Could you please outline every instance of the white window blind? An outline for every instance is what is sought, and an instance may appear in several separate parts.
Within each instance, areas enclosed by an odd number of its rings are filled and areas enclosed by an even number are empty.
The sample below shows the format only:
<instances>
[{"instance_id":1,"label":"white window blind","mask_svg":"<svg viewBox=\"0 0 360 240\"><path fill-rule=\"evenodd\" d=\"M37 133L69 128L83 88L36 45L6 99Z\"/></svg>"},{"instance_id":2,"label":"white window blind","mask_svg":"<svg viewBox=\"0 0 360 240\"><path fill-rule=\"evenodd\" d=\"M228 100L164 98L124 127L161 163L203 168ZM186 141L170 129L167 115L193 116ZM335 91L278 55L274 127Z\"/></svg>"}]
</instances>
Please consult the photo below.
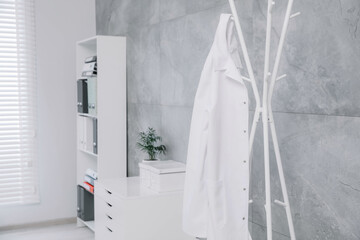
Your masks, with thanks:
<instances>
[{"instance_id":1,"label":"white window blind","mask_svg":"<svg viewBox=\"0 0 360 240\"><path fill-rule=\"evenodd\" d=\"M35 136L36 118L36 66L35 43L35 29L34 4L33 0L0 0L0 205L15 204L24 204L38 202L39 196L37 184L36 157L36 140Z\"/></svg>"}]
</instances>

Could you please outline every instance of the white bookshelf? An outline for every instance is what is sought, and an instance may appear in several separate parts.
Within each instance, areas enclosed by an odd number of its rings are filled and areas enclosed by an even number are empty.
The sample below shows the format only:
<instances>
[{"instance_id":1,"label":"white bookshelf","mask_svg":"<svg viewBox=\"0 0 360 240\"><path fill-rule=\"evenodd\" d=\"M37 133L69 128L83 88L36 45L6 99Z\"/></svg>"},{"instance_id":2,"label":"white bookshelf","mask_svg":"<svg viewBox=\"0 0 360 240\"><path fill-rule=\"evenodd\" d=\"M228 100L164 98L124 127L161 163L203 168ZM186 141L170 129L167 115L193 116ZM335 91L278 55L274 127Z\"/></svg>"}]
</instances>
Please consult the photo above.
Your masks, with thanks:
<instances>
[{"instance_id":1,"label":"white bookshelf","mask_svg":"<svg viewBox=\"0 0 360 240\"><path fill-rule=\"evenodd\" d=\"M84 79L81 74L85 58L97 55L97 85L96 89L97 103L97 114L77 113L77 184L82 185L84 180L85 171L89 168L94 169L98 174L98 181L100 182L104 179L111 178L126 177L127 167L127 144L126 123L127 119L126 110L126 38L115 36L96 36L76 43L76 59L77 79ZM83 141L88 130L81 125L85 118L91 119L97 118L97 135L98 149L96 154L88 149L84 149ZM95 220L86 222L78 218L78 224L87 226L94 231Z\"/></svg>"}]
</instances>

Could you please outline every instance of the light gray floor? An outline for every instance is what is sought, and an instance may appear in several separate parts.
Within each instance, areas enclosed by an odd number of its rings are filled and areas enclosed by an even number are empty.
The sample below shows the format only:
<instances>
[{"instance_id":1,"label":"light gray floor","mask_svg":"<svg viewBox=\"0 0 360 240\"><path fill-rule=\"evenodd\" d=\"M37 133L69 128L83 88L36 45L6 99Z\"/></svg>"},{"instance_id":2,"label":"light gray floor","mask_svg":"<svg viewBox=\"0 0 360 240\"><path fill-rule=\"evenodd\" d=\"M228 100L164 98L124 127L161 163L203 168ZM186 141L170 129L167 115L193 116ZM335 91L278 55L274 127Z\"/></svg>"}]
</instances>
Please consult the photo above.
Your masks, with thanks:
<instances>
[{"instance_id":1,"label":"light gray floor","mask_svg":"<svg viewBox=\"0 0 360 240\"><path fill-rule=\"evenodd\" d=\"M94 240L94 234L91 230L86 227L77 227L75 222L70 224L56 225L53 226L29 228L13 230L5 231L0 232L0 240Z\"/></svg>"}]
</instances>

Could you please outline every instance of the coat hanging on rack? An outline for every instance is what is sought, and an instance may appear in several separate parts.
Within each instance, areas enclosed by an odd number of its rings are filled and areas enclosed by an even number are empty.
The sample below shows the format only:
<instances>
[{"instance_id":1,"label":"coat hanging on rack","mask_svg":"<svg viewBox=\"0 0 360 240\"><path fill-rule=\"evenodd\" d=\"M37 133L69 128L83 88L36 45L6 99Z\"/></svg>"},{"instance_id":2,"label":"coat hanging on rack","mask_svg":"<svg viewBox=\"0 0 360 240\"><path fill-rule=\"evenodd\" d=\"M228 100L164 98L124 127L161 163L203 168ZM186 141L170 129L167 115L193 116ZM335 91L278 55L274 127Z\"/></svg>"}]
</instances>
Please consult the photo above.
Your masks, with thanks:
<instances>
[{"instance_id":1,"label":"coat hanging on rack","mask_svg":"<svg viewBox=\"0 0 360 240\"><path fill-rule=\"evenodd\" d=\"M187 167L184 196L183 225L184 231L196 237L206 238L210 240L243 240L248 239L249 165L248 105L248 93L239 70L241 64L237 49L238 44L234 35L234 24L230 14L222 14L220 20L212 47L208 56L203 70L195 99L190 134L187 163Z\"/></svg>"}]
</instances>

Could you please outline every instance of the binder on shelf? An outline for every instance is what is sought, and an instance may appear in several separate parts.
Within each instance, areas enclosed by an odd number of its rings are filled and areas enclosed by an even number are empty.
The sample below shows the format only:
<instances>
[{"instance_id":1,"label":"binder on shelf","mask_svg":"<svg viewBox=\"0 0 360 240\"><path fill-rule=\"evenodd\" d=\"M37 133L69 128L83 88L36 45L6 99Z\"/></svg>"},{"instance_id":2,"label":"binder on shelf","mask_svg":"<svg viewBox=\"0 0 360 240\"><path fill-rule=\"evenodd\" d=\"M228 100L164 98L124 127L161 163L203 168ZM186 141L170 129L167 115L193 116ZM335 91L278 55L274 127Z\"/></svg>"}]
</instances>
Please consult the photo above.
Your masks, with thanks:
<instances>
[{"instance_id":1,"label":"binder on shelf","mask_svg":"<svg viewBox=\"0 0 360 240\"><path fill-rule=\"evenodd\" d=\"M87 80L85 79L80 79L78 80L77 81L77 109L79 113L88 113L88 95L87 88L88 90L87 84Z\"/></svg>"},{"instance_id":2,"label":"binder on shelf","mask_svg":"<svg viewBox=\"0 0 360 240\"><path fill-rule=\"evenodd\" d=\"M97 119L95 118L93 118L93 153L96 154L98 153L98 140L97 125Z\"/></svg>"},{"instance_id":3,"label":"binder on shelf","mask_svg":"<svg viewBox=\"0 0 360 240\"><path fill-rule=\"evenodd\" d=\"M84 62L87 63L93 62L97 61L97 56L89 56L91 57L87 57Z\"/></svg>"},{"instance_id":4,"label":"binder on shelf","mask_svg":"<svg viewBox=\"0 0 360 240\"><path fill-rule=\"evenodd\" d=\"M91 117L85 117L86 125L85 129L86 143L86 149L84 149L88 152L93 153L93 138L94 140L93 131L93 118Z\"/></svg>"},{"instance_id":5,"label":"binder on shelf","mask_svg":"<svg viewBox=\"0 0 360 240\"><path fill-rule=\"evenodd\" d=\"M81 71L85 72L92 71L97 71L97 63L95 62L91 62L89 63L85 63L83 66L83 70Z\"/></svg>"},{"instance_id":6,"label":"binder on shelf","mask_svg":"<svg viewBox=\"0 0 360 240\"><path fill-rule=\"evenodd\" d=\"M77 216L81 219L85 221L90 221L94 220L94 195L87 191L83 186L79 185L77 187Z\"/></svg>"},{"instance_id":7,"label":"binder on shelf","mask_svg":"<svg viewBox=\"0 0 360 240\"><path fill-rule=\"evenodd\" d=\"M82 150L88 153L97 155L98 151L98 141L97 122L97 118L95 117L90 116L86 115L80 115L78 118L78 141L79 139L78 146L79 150Z\"/></svg>"},{"instance_id":8,"label":"binder on shelf","mask_svg":"<svg viewBox=\"0 0 360 240\"><path fill-rule=\"evenodd\" d=\"M97 78L95 77L91 77L87 79L88 93L88 110L89 114L96 116L97 112Z\"/></svg>"},{"instance_id":9,"label":"binder on shelf","mask_svg":"<svg viewBox=\"0 0 360 240\"><path fill-rule=\"evenodd\" d=\"M82 77L92 77L97 76L97 71L85 71L87 72L82 72Z\"/></svg>"},{"instance_id":10,"label":"binder on shelf","mask_svg":"<svg viewBox=\"0 0 360 240\"><path fill-rule=\"evenodd\" d=\"M85 136L86 130L86 118L82 116L81 115L78 119L78 146L80 150L86 150L86 134Z\"/></svg>"}]
</instances>

